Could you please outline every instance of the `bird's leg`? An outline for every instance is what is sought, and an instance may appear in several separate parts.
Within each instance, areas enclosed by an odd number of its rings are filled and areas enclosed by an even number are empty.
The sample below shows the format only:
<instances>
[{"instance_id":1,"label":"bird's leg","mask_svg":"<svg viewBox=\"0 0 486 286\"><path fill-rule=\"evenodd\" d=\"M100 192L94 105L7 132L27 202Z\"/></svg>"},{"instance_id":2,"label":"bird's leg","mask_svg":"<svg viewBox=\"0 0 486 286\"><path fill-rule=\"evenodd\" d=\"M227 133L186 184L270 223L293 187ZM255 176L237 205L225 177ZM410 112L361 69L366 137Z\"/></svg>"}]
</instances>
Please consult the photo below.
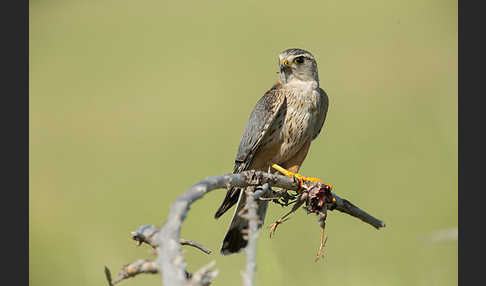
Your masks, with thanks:
<instances>
[{"instance_id":1,"label":"bird's leg","mask_svg":"<svg viewBox=\"0 0 486 286\"><path fill-rule=\"evenodd\" d=\"M332 190L332 185L328 184L325 184L321 179L312 177L306 177L301 175L297 173L292 172L276 164L272 164L272 168L273 168L285 175L285 176L292 177L296 178L299 182L301 189L304 188L304 181L317 182L323 183L323 184L327 186Z\"/></svg>"},{"instance_id":2,"label":"bird's leg","mask_svg":"<svg viewBox=\"0 0 486 286\"><path fill-rule=\"evenodd\" d=\"M327 240L327 236L325 239L325 225L322 226L321 234L321 238L319 250L318 250L315 261L317 262L320 258L320 257L324 256L323 250L326 242Z\"/></svg>"},{"instance_id":3,"label":"bird's leg","mask_svg":"<svg viewBox=\"0 0 486 286\"><path fill-rule=\"evenodd\" d=\"M277 226L281 224L288 219L287 217L298 209L305 201L306 200L298 200L298 202L293 206L291 210L279 219L272 224L270 226L270 239L275 232L277 227Z\"/></svg>"}]
</instances>

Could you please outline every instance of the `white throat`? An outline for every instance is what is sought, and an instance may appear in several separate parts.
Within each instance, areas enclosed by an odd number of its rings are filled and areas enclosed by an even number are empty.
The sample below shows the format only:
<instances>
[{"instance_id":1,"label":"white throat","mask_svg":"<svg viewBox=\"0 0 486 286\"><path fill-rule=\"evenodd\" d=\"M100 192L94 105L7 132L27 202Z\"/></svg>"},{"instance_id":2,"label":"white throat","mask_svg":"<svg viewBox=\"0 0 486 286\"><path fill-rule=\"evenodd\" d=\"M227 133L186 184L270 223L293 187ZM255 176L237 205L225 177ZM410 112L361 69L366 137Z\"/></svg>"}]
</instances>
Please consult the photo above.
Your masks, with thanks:
<instances>
[{"instance_id":1,"label":"white throat","mask_svg":"<svg viewBox=\"0 0 486 286\"><path fill-rule=\"evenodd\" d=\"M285 87L289 88L293 88L305 90L310 89L312 90L317 88L320 86L319 85L318 81L315 80L305 81L293 78L294 79L292 79L284 84Z\"/></svg>"}]
</instances>

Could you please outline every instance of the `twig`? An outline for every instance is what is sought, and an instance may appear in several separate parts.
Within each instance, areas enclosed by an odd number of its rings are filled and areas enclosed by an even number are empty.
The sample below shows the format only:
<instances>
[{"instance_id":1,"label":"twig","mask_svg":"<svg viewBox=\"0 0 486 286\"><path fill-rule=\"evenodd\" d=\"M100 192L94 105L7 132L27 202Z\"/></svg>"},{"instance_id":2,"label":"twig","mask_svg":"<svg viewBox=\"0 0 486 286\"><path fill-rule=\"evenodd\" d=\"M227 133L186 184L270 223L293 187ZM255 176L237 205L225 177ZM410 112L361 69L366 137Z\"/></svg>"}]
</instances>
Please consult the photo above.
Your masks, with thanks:
<instances>
[{"instance_id":1,"label":"twig","mask_svg":"<svg viewBox=\"0 0 486 286\"><path fill-rule=\"evenodd\" d=\"M109 286L113 286L111 272L107 266L104 267L104 272Z\"/></svg>"},{"instance_id":2,"label":"twig","mask_svg":"<svg viewBox=\"0 0 486 286\"><path fill-rule=\"evenodd\" d=\"M379 229L386 226L384 222L370 215L358 207L353 204L349 201L341 198L334 194L334 197L337 201L329 206L328 205L329 210L335 209L344 213L348 214L361 220L369 224L377 229Z\"/></svg>"},{"instance_id":3,"label":"twig","mask_svg":"<svg viewBox=\"0 0 486 286\"><path fill-rule=\"evenodd\" d=\"M112 280L110 271L105 265L105 274L107 279L110 286L114 285L125 279L130 278L142 273L149 273L154 274L159 272L160 267L156 262L143 259L140 259L130 264L124 265L120 271L117 278L113 282Z\"/></svg>"},{"instance_id":4,"label":"twig","mask_svg":"<svg viewBox=\"0 0 486 286\"><path fill-rule=\"evenodd\" d=\"M206 253L207 254L211 254L212 252L211 250L205 247L199 243L194 241L182 239L180 239L181 246L182 245L186 245L194 247Z\"/></svg>"},{"instance_id":5,"label":"twig","mask_svg":"<svg viewBox=\"0 0 486 286\"><path fill-rule=\"evenodd\" d=\"M145 243L157 249L158 245L157 236L159 232L158 228L152 225L144 225L139 227L135 231L131 232L132 239L137 241L137 246L142 245L140 244ZM202 251L207 254L213 253L212 251L201 244L197 242L191 240L187 240L180 238L180 245L186 245L194 247Z\"/></svg>"},{"instance_id":6,"label":"twig","mask_svg":"<svg viewBox=\"0 0 486 286\"><path fill-rule=\"evenodd\" d=\"M207 265L198 270L197 272L193 274L190 280L184 285L191 286L206 286L210 285L211 281L216 277L219 271L217 270L210 270L214 267L215 263L214 260Z\"/></svg>"}]
</instances>

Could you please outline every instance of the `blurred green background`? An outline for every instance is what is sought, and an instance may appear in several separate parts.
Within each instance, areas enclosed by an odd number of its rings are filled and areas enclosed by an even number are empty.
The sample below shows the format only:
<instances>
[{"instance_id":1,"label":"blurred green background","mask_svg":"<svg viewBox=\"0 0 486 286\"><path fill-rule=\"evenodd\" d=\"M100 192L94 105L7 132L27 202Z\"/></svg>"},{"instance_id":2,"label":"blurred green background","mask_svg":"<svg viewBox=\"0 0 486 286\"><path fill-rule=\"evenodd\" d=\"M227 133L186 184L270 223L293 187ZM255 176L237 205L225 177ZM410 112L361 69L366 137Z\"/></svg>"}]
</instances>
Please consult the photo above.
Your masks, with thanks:
<instances>
[{"instance_id":1,"label":"blurred green background","mask_svg":"<svg viewBox=\"0 0 486 286\"><path fill-rule=\"evenodd\" d=\"M122 265L140 258L152 258L147 246L135 247L129 232L144 224L160 225L166 219L171 202L192 184L206 177L230 172L243 129L256 102L277 78L277 54L286 48L299 47L310 51L317 57L321 84L330 97L330 108L323 132L313 144L301 171L306 175L320 177L334 185L336 192L387 222L387 227L379 231L340 212L331 212L327 221L326 257L318 263L313 262L321 238L317 218L300 210L269 239L267 226L287 210L271 204L258 247L257 285L457 285L457 86L457 1L431 0L393 1L380 0L360 1L226 1L30 0L30 280L31 285L106 285L102 266L107 265L115 276ZM213 285L240 285L245 254L222 257L218 251L232 214L215 221L213 215L224 196L224 189L211 193L193 205L182 231L182 237L198 241L214 251L210 257L186 247L188 270L193 271L213 260L220 272ZM123 282L119 285L161 285L159 275L143 275Z\"/></svg>"}]
</instances>

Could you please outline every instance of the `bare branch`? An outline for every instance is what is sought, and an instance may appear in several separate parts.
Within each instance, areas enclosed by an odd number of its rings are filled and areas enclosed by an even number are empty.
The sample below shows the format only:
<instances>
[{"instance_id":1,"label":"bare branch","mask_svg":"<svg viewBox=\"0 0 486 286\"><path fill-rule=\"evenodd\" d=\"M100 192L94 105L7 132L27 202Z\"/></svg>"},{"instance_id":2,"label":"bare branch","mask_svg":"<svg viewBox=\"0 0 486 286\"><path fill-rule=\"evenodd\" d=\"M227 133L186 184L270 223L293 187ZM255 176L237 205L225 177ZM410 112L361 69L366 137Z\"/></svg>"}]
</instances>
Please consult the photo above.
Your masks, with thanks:
<instances>
[{"instance_id":1,"label":"bare branch","mask_svg":"<svg viewBox=\"0 0 486 286\"><path fill-rule=\"evenodd\" d=\"M251 170L236 174L231 174L209 177L195 184L180 196L177 199L172 205L166 222L161 229L157 239L158 251L158 257L157 261L160 266L160 271L163 277L164 285L184 285L186 281L185 271L186 265L184 258L181 252L180 235L181 227L183 221L186 217L192 203L199 199L207 193L215 189L234 187L260 186L265 184L290 190L298 190L300 187L297 181L285 176L258 171ZM335 209L358 218L368 223L378 229L385 226L383 222L373 217L352 204L348 201L335 196L336 203L330 203L328 207L330 210ZM249 266L249 269L254 269L254 267Z\"/></svg>"},{"instance_id":2,"label":"bare branch","mask_svg":"<svg viewBox=\"0 0 486 286\"><path fill-rule=\"evenodd\" d=\"M278 179L270 174L263 172L248 171L237 174L229 174L207 178L191 187L184 193L172 204L168 219L162 228L159 237L158 260L161 267L161 272L163 277L164 285L177 285L182 286L185 280L184 273L186 264L182 255L179 240L182 223L186 216L190 206L193 202L205 195L206 193L215 189L224 188L231 186L238 186L243 187L251 185L260 185ZM288 179L286 186L290 186ZM278 176L286 179L286 177Z\"/></svg>"},{"instance_id":3,"label":"bare branch","mask_svg":"<svg viewBox=\"0 0 486 286\"><path fill-rule=\"evenodd\" d=\"M204 267L192 275L186 271L186 265L181 249L181 245L189 245L197 248L208 254L211 251L198 243L180 238L181 225L186 217L191 204L212 190L233 187L263 186L252 194L248 194L248 211L249 227L247 253L247 264L244 279L245 285L253 285L254 275L256 268L256 247L258 236L258 217L256 213L256 200L269 191L272 186L281 188L285 190L292 190L296 191L300 189L300 184L294 179L281 175L252 170L236 174L231 174L209 177L192 186L185 192L172 204L168 219L160 230L151 225L145 225L140 227L135 231L131 233L133 239L137 241L137 246L145 242L157 250L158 257L156 261L139 260L123 267L117 279L112 282L109 270L105 266L105 273L109 284L113 285L127 278L143 273L162 273L164 285L207 285L217 274L217 270L212 271L213 264ZM331 210L335 209L360 219L378 229L385 226L384 222L370 215L348 201L333 194L335 201L331 202L326 199L324 208ZM296 199L285 191L272 192L272 196L284 198L284 203L290 199ZM318 188L318 194L325 189L323 184L314 182L314 186Z\"/></svg>"}]
</instances>

